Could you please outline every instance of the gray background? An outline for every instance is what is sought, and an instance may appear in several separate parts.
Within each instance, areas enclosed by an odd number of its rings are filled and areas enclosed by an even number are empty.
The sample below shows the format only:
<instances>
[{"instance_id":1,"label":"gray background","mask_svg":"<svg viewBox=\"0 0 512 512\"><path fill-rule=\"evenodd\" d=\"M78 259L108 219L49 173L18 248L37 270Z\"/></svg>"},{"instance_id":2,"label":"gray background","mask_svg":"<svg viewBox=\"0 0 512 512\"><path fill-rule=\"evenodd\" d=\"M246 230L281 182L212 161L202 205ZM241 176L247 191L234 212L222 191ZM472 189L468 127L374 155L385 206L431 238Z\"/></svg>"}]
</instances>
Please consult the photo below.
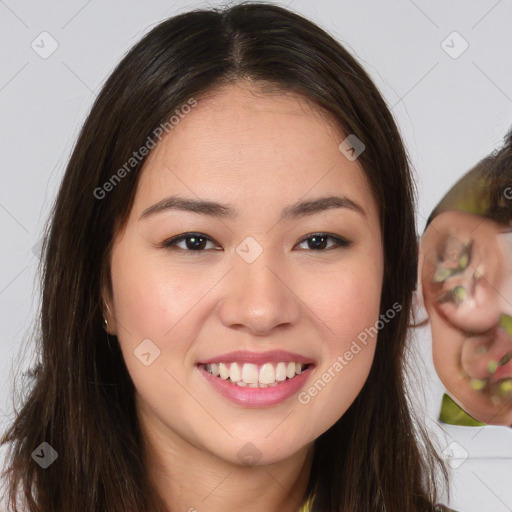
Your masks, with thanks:
<instances>
[{"instance_id":1,"label":"gray background","mask_svg":"<svg viewBox=\"0 0 512 512\"><path fill-rule=\"evenodd\" d=\"M208 6L207 2L162 1L30 1L0 0L0 142L1 148L0 227L2 238L0 257L0 403L1 427L12 413L13 370L24 369L33 356L28 336L35 317L39 292L36 279L38 260L34 252L76 136L101 85L125 52L160 20L189 9ZM415 169L419 195L418 228L421 233L428 214L449 187L476 162L501 144L502 137L512 124L512 0L451 1L422 1L418 0L372 1L297 0L282 3L314 20L347 46L371 75L387 101L399 125ZM512 437L505 427L487 427L475 430L453 429L446 436L430 421L443 451L455 441L463 450L460 464L452 463L455 476L453 506L464 512L512 510ZM414 339L420 378L413 375L417 408L435 420L443 388L431 367L429 328L416 331ZM58 44L56 51L47 57L52 44Z\"/></svg>"}]
</instances>

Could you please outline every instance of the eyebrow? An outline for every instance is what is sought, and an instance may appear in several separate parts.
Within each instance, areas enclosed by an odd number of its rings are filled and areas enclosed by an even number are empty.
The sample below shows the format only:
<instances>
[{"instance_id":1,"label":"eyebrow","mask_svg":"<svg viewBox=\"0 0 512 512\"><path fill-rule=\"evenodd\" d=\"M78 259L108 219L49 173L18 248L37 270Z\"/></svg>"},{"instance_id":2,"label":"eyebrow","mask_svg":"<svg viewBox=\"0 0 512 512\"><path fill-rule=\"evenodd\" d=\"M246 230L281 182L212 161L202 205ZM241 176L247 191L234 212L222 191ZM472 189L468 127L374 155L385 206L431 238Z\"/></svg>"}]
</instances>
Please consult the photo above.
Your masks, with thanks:
<instances>
[{"instance_id":1,"label":"eyebrow","mask_svg":"<svg viewBox=\"0 0 512 512\"><path fill-rule=\"evenodd\" d=\"M190 199L177 196L171 196L165 198L144 210L138 220L144 220L158 213L170 210L188 211L223 219L233 219L237 218L238 214L234 208L228 204L222 204L214 201ZM345 196L329 196L307 201L299 201L284 208L281 213L280 220L288 220L311 215L331 209L340 208L345 208L356 212L366 219L366 213L360 205Z\"/></svg>"}]
</instances>

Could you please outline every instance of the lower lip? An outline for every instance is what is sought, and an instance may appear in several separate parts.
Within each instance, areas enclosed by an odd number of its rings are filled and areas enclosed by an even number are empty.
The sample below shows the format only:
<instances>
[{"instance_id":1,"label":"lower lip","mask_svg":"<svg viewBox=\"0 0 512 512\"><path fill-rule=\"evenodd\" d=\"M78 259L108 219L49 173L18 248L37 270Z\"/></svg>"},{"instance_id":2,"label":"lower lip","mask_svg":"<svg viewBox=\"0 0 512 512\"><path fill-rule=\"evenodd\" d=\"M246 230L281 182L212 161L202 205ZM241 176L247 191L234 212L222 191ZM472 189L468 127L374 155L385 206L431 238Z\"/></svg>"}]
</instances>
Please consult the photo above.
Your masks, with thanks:
<instances>
[{"instance_id":1,"label":"lower lip","mask_svg":"<svg viewBox=\"0 0 512 512\"><path fill-rule=\"evenodd\" d=\"M295 394L303 387L310 375L314 367L310 365L300 374L295 375L292 379L287 379L273 387L260 388L242 387L216 376L205 370L203 366L197 366L200 372L213 387L216 391L236 404L248 407L264 407L276 405L283 402Z\"/></svg>"}]
</instances>

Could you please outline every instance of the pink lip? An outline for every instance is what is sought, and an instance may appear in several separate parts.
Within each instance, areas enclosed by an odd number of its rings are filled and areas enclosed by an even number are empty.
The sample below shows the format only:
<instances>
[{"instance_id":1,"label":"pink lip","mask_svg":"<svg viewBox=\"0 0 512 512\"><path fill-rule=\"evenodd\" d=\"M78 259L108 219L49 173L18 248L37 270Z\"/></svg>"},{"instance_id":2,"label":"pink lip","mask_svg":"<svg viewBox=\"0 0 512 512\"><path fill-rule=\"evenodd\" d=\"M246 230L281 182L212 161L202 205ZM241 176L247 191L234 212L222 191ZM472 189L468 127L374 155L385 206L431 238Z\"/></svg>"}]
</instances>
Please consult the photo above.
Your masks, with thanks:
<instances>
[{"instance_id":1,"label":"pink lip","mask_svg":"<svg viewBox=\"0 0 512 512\"><path fill-rule=\"evenodd\" d=\"M215 356L201 361L196 364L221 363L231 363L235 362L250 363L261 365L270 362L295 362L305 364L314 364L314 361L301 355L281 350L276 350L260 353L242 350L239 350Z\"/></svg>"},{"instance_id":2,"label":"pink lip","mask_svg":"<svg viewBox=\"0 0 512 512\"><path fill-rule=\"evenodd\" d=\"M217 391L222 395L238 405L251 408L260 408L279 404L289 398L300 390L304 385L311 374L314 367L310 366L297 375L293 379L288 379L272 387L262 388L258 388L242 387L215 376L205 370L203 366L197 366L200 372L213 387Z\"/></svg>"}]
</instances>

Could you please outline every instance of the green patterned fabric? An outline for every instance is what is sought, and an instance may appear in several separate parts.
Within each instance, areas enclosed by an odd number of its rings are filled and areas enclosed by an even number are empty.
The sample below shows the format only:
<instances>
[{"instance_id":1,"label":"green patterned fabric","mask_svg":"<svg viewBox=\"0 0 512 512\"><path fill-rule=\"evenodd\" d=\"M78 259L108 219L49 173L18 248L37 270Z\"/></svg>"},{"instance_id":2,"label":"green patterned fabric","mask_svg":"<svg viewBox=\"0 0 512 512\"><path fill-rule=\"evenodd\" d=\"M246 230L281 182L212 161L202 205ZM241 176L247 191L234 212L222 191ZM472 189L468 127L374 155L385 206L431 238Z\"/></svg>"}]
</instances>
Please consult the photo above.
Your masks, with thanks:
<instances>
[{"instance_id":1,"label":"green patterned fabric","mask_svg":"<svg viewBox=\"0 0 512 512\"><path fill-rule=\"evenodd\" d=\"M443 395L441 409L439 417L440 421L447 424L465 426L485 426L486 424L475 419L466 412L448 395L445 392Z\"/></svg>"}]
</instances>

